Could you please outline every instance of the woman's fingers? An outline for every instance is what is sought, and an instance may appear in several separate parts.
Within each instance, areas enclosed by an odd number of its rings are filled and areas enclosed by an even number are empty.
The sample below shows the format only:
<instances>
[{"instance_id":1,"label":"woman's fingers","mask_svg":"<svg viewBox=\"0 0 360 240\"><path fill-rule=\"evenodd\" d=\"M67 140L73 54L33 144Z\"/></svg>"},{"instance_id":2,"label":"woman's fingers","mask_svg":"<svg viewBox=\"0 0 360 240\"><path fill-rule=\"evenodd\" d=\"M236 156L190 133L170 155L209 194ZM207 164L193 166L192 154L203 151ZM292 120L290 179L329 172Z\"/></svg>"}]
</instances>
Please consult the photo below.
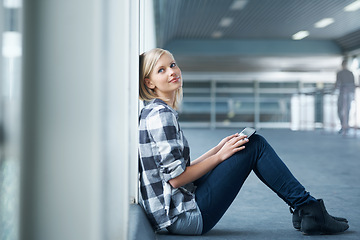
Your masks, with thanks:
<instances>
[{"instance_id":1,"label":"woman's fingers","mask_svg":"<svg viewBox=\"0 0 360 240\"><path fill-rule=\"evenodd\" d=\"M219 151L217 154L219 154L220 157L221 155L221 161L224 161L235 153L244 149L246 147L242 145L248 142L247 136L235 136L232 138L224 144L224 145Z\"/></svg>"},{"instance_id":2,"label":"woman's fingers","mask_svg":"<svg viewBox=\"0 0 360 240\"><path fill-rule=\"evenodd\" d=\"M240 151L246 148L244 147L246 146L241 146L236 148L236 152Z\"/></svg>"},{"instance_id":3,"label":"woman's fingers","mask_svg":"<svg viewBox=\"0 0 360 240\"><path fill-rule=\"evenodd\" d=\"M243 140L248 138L246 137L248 136L244 135L242 136L238 136L233 138L228 142L232 144L237 144L237 143L245 141Z\"/></svg>"},{"instance_id":4,"label":"woman's fingers","mask_svg":"<svg viewBox=\"0 0 360 240\"><path fill-rule=\"evenodd\" d=\"M246 135L244 136L238 136L233 138L227 142L228 147L230 151L232 151L236 152L241 150L245 148L245 146L241 146L244 144L248 142L249 140Z\"/></svg>"},{"instance_id":5,"label":"woman's fingers","mask_svg":"<svg viewBox=\"0 0 360 240\"><path fill-rule=\"evenodd\" d=\"M246 138L243 138L236 143L239 147L240 146L248 142L249 140L249 139L245 137Z\"/></svg>"},{"instance_id":6,"label":"woman's fingers","mask_svg":"<svg viewBox=\"0 0 360 240\"><path fill-rule=\"evenodd\" d=\"M221 140L220 145L221 143L224 144L234 138L240 135L236 134L238 133L228 136Z\"/></svg>"},{"instance_id":7,"label":"woman's fingers","mask_svg":"<svg viewBox=\"0 0 360 240\"><path fill-rule=\"evenodd\" d=\"M231 135L227 137L226 138L227 141L229 141L239 136L237 133L232 135Z\"/></svg>"}]
</instances>

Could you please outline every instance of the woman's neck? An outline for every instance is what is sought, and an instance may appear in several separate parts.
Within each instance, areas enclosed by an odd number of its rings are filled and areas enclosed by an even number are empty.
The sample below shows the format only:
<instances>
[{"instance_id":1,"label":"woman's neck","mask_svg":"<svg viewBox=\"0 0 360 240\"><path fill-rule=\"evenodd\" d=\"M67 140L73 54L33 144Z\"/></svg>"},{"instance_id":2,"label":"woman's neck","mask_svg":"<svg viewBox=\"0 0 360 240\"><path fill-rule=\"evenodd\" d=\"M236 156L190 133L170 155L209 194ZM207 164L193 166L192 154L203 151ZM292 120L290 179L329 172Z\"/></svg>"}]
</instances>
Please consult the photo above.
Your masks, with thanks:
<instances>
[{"instance_id":1,"label":"woman's neck","mask_svg":"<svg viewBox=\"0 0 360 240\"><path fill-rule=\"evenodd\" d=\"M159 97L158 98L163 101L172 108L174 108L174 101L169 100L171 99L166 99Z\"/></svg>"},{"instance_id":2,"label":"woman's neck","mask_svg":"<svg viewBox=\"0 0 360 240\"><path fill-rule=\"evenodd\" d=\"M175 94L172 94L172 96L166 96L157 94L159 99L163 101L168 105L173 108L174 108L175 102Z\"/></svg>"}]
</instances>

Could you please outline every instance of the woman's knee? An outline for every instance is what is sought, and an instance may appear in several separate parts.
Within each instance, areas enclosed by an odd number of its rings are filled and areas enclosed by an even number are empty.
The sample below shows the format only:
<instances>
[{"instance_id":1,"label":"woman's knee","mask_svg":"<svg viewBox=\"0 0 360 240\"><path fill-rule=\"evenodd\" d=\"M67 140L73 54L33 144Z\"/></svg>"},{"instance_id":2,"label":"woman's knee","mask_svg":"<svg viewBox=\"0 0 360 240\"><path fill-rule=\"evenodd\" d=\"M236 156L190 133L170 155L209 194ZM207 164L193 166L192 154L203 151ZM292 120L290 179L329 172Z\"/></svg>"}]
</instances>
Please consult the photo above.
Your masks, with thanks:
<instances>
[{"instance_id":1,"label":"woman's knee","mask_svg":"<svg viewBox=\"0 0 360 240\"><path fill-rule=\"evenodd\" d=\"M265 138L261 135L256 133L257 134L253 134L249 139L249 143L264 145L262 144L268 144Z\"/></svg>"},{"instance_id":2,"label":"woman's knee","mask_svg":"<svg viewBox=\"0 0 360 240\"><path fill-rule=\"evenodd\" d=\"M271 148L270 144L267 141L262 135L258 134L254 134L249 138L249 142L245 145L245 149L249 149L252 153L253 154L258 155L260 154L267 149Z\"/></svg>"}]
</instances>

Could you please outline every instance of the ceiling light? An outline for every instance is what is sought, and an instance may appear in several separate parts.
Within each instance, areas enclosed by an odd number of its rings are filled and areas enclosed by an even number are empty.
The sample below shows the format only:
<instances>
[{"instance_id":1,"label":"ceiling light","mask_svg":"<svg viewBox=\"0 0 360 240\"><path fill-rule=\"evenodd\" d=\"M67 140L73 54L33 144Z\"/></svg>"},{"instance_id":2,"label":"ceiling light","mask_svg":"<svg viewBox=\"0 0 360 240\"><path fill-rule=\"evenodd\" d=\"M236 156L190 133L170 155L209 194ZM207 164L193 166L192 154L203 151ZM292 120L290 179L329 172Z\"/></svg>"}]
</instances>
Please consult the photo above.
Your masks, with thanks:
<instances>
[{"instance_id":1,"label":"ceiling light","mask_svg":"<svg viewBox=\"0 0 360 240\"><path fill-rule=\"evenodd\" d=\"M20 8L22 4L22 1L20 0L4 0L3 3L4 7L7 8Z\"/></svg>"},{"instance_id":2,"label":"ceiling light","mask_svg":"<svg viewBox=\"0 0 360 240\"><path fill-rule=\"evenodd\" d=\"M344 8L344 11L351 12L351 11L355 11L359 9L360 9L360 0L358 0L348 5Z\"/></svg>"},{"instance_id":3,"label":"ceiling light","mask_svg":"<svg viewBox=\"0 0 360 240\"><path fill-rule=\"evenodd\" d=\"M220 31L216 31L212 33L211 37L214 38L221 38L223 35L224 34Z\"/></svg>"},{"instance_id":4,"label":"ceiling light","mask_svg":"<svg viewBox=\"0 0 360 240\"><path fill-rule=\"evenodd\" d=\"M333 23L334 23L334 19L332 18L325 18L315 23L314 26L317 28L323 28Z\"/></svg>"},{"instance_id":5,"label":"ceiling light","mask_svg":"<svg viewBox=\"0 0 360 240\"><path fill-rule=\"evenodd\" d=\"M248 0L234 0L231 6L230 5L230 10L242 10L245 6L247 4Z\"/></svg>"},{"instance_id":6,"label":"ceiling light","mask_svg":"<svg viewBox=\"0 0 360 240\"><path fill-rule=\"evenodd\" d=\"M222 18L219 24L221 27L229 27L233 21L233 19L228 17L223 17L225 18Z\"/></svg>"},{"instance_id":7,"label":"ceiling light","mask_svg":"<svg viewBox=\"0 0 360 240\"><path fill-rule=\"evenodd\" d=\"M5 57L9 58L13 58L20 57L22 54L22 50L21 45L22 37L20 33L18 32L13 32L9 31L7 32L3 32L2 37L2 43L3 41L2 48L2 55Z\"/></svg>"},{"instance_id":8,"label":"ceiling light","mask_svg":"<svg viewBox=\"0 0 360 240\"><path fill-rule=\"evenodd\" d=\"M307 31L300 31L298 32L292 36L292 39L295 40L300 40L308 36L309 34L309 32Z\"/></svg>"}]
</instances>

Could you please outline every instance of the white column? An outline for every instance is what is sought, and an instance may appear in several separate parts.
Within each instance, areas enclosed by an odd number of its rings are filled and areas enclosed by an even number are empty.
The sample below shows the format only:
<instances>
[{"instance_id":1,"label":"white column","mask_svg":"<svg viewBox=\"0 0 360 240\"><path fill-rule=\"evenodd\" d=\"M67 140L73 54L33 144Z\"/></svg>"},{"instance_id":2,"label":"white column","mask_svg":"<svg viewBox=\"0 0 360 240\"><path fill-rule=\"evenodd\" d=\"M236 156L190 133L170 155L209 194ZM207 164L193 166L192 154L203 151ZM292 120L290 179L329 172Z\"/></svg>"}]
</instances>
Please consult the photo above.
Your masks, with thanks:
<instances>
[{"instance_id":1,"label":"white column","mask_svg":"<svg viewBox=\"0 0 360 240\"><path fill-rule=\"evenodd\" d=\"M101 212L102 208L101 197L102 164L103 158L101 99L102 101L102 30L101 26L102 8L100 0L54 1L33 0L24 2L24 70L23 74L24 108L23 157L22 214L21 239L53 240L74 239L86 239L90 240L101 239L102 235Z\"/></svg>"},{"instance_id":2,"label":"white column","mask_svg":"<svg viewBox=\"0 0 360 240\"><path fill-rule=\"evenodd\" d=\"M153 0L140 0L140 53L150 50L156 47L156 39L155 20L155 16L154 5Z\"/></svg>"},{"instance_id":3,"label":"white column","mask_svg":"<svg viewBox=\"0 0 360 240\"><path fill-rule=\"evenodd\" d=\"M21 239L32 240L80 240L127 239L128 216L130 199L130 186L133 182L130 172L137 171L130 162L137 161L137 156L135 143L137 130L137 99L139 39L138 35L139 7L138 1L128 0L121 1L113 0L69 0L61 1L33 0L24 2L24 69L23 73L24 109L22 161L23 165L21 225Z\"/></svg>"}]
</instances>

